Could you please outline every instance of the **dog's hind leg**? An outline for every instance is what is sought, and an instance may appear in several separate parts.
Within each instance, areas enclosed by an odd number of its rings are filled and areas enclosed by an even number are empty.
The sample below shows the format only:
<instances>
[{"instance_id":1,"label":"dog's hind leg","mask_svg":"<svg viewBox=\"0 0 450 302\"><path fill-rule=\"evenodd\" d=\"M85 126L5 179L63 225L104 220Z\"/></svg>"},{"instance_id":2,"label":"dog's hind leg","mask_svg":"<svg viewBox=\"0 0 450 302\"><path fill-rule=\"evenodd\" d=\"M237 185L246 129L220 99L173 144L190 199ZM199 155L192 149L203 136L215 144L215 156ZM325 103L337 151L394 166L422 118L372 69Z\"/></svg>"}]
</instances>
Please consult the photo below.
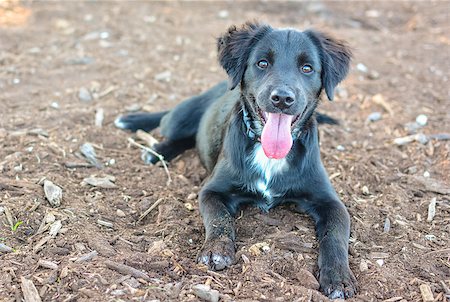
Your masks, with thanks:
<instances>
[{"instance_id":1,"label":"dog's hind leg","mask_svg":"<svg viewBox=\"0 0 450 302\"><path fill-rule=\"evenodd\" d=\"M221 82L205 92L199 95L188 99L182 102L170 111L158 113L143 113L127 115L119 118L115 123L117 127L132 130L142 129L147 130L151 130L159 126L164 140L152 147L157 153L163 156L165 161L169 161L185 151L195 147L196 143L196 136L202 117L207 109L227 91L227 82ZM148 152L144 152L142 156L143 160L147 163L156 163L160 158Z\"/></svg>"}]
</instances>

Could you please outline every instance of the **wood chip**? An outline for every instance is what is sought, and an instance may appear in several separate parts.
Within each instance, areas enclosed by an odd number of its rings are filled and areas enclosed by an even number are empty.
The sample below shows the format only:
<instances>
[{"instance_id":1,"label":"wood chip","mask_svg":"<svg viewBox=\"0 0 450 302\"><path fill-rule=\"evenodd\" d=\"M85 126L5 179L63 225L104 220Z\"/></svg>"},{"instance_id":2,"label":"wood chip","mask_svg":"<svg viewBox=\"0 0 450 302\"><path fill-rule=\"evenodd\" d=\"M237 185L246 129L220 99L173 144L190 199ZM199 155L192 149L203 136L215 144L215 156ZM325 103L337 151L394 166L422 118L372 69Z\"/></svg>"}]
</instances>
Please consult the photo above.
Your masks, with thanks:
<instances>
[{"instance_id":1,"label":"wood chip","mask_svg":"<svg viewBox=\"0 0 450 302\"><path fill-rule=\"evenodd\" d=\"M399 146L408 144L409 143L416 141L422 144L424 144L428 143L429 140L427 136L421 133L418 133L416 134L403 137L395 138L393 141L394 144Z\"/></svg>"},{"instance_id":2,"label":"wood chip","mask_svg":"<svg viewBox=\"0 0 450 302\"><path fill-rule=\"evenodd\" d=\"M75 259L75 263L87 262L90 261L98 255L98 252L95 250L94 250L90 252L82 255L76 260Z\"/></svg>"},{"instance_id":3,"label":"wood chip","mask_svg":"<svg viewBox=\"0 0 450 302\"><path fill-rule=\"evenodd\" d=\"M105 260L105 265L109 268L118 272L124 275L130 275L136 278L141 278L147 281L151 280L150 279L150 278L147 274L127 265L119 263L109 260Z\"/></svg>"},{"instance_id":4,"label":"wood chip","mask_svg":"<svg viewBox=\"0 0 450 302\"><path fill-rule=\"evenodd\" d=\"M394 302L402 300L404 298L401 296L395 296L397 297L393 297L382 301L383 302Z\"/></svg>"},{"instance_id":5,"label":"wood chip","mask_svg":"<svg viewBox=\"0 0 450 302\"><path fill-rule=\"evenodd\" d=\"M136 134L137 138L138 138L146 143L149 147L152 147L159 142L159 141L150 134L149 133L139 129L139 130L136 131Z\"/></svg>"},{"instance_id":6,"label":"wood chip","mask_svg":"<svg viewBox=\"0 0 450 302\"><path fill-rule=\"evenodd\" d=\"M408 183L421 186L418 188L421 190L437 193L444 195L450 194L450 186L447 184L443 182L433 178L420 176L413 176L405 175L407 178Z\"/></svg>"},{"instance_id":7,"label":"wood chip","mask_svg":"<svg viewBox=\"0 0 450 302\"><path fill-rule=\"evenodd\" d=\"M99 108L96 110L95 117L95 126L98 127L102 127L104 118L104 110L103 108Z\"/></svg>"},{"instance_id":8,"label":"wood chip","mask_svg":"<svg viewBox=\"0 0 450 302\"><path fill-rule=\"evenodd\" d=\"M421 294L423 302L432 302L434 301L434 297L431 289L429 285L427 284L421 284L419 287Z\"/></svg>"},{"instance_id":9,"label":"wood chip","mask_svg":"<svg viewBox=\"0 0 450 302\"><path fill-rule=\"evenodd\" d=\"M117 184L116 186L109 178L103 177L105 178L92 177L88 177L83 179L83 183L96 187L104 188L106 189L110 189L117 188Z\"/></svg>"},{"instance_id":10,"label":"wood chip","mask_svg":"<svg viewBox=\"0 0 450 302\"><path fill-rule=\"evenodd\" d=\"M21 287L23 294L25 302L37 302L42 301L36 288L33 282L33 281L27 279L23 277L21 277Z\"/></svg>"},{"instance_id":11,"label":"wood chip","mask_svg":"<svg viewBox=\"0 0 450 302\"><path fill-rule=\"evenodd\" d=\"M389 257L389 253L379 252L372 252L369 254L370 258L375 259L384 259Z\"/></svg>"},{"instance_id":12,"label":"wood chip","mask_svg":"<svg viewBox=\"0 0 450 302\"><path fill-rule=\"evenodd\" d=\"M388 233L390 231L391 227L391 223L389 218L387 216L384 223L384 227L383 231L384 233Z\"/></svg>"},{"instance_id":13,"label":"wood chip","mask_svg":"<svg viewBox=\"0 0 450 302\"><path fill-rule=\"evenodd\" d=\"M65 162L64 164L66 168L72 169L79 168L89 168L93 167L93 165L89 163L70 162Z\"/></svg>"},{"instance_id":14,"label":"wood chip","mask_svg":"<svg viewBox=\"0 0 450 302\"><path fill-rule=\"evenodd\" d=\"M389 103L387 103L383 95L379 94L377 94L373 96L371 100L376 104L381 106L384 109L392 116L394 115L394 112L392 108Z\"/></svg>"},{"instance_id":15,"label":"wood chip","mask_svg":"<svg viewBox=\"0 0 450 302\"><path fill-rule=\"evenodd\" d=\"M97 236L90 236L88 239L88 244L91 249L94 250L98 251L98 253L102 256L107 257L111 257L117 254L115 250L107 240L101 237Z\"/></svg>"},{"instance_id":16,"label":"wood chip","mask_svg":"<svg viewBox=\"0 0 450 302\"><path fill-rule=\"evenodd\" d=\"M14 225L15 224L11 213L8 207L4 207L4 212L8 223L11 229L13 229Z\"/></svg>"},{"instance_id":17,"label":"wood chip","mask_svg":"<svg viewBox=\"0 0 450 302\"><path fill-rule=\"evenodd\" d=\"M253 256L259 256L262 252L266 253L270 251L270 248L268 243L266 242L258 242L249 247L248 250Z\"/></svg>"},{"instance_id":18,"label":"wood chip","mask_svg":"<svg viewBox=\"0 0 450 302\"><path fill-rule=\"evenodd\" d=\"M62 190L61 188L50 181L45 179L44 184L44 193L46 198L53 207L58 207L61 205L62 195Z\"/></svg>"},{"instance_id":19,"label":"wood chip","mask_svg":"<svg viewBox=\"0 0 450 302\"><path fill-rule=\"evenodd\" d=\"M55 263L51 261L40 259L38 262L38 266L39 266L50 269L55 270L59 269L58 268L58 265Z\"/></svg>"},{"instance_id":20,"label":"wood chip","mask_svg":"<svg viewBox=\"0 0 450 302\"><path fill-rule=\"evenodd\" d=\"M57 220L50 226L49 235L52 237L56 237L56 236L60 231L62 227L62 223L61 220Z\"/></svg>"},{"instance_id":21,"label":"wood chip","mask_svg":"<svg viewBox=\"0 0 450 302\"><path fill-rule=\"evenodd\" d=\"M0 253L9 253L14 251L14 249L2 243L0 243Z\"/></svg>"},{"instance_id":22,"label":"wood chip","mask_svg":"<svg viewBox=\"0 0 450 302\"><path fill-rule=\"evenodd\" d=\"M33 252L36 253L41 250L44 245L52 238L51 236L47 236L43 238L33 247Z\"/></svg>"},{"instance_id":23,"label":"wood chip","mask_svg":"<svg viewBox=\"0 0 450 302\"><path fill-rule=\"evenodd\" d=\"M212 289L209 285L203 284L197 284L193 286L192 287L192 291L193 289L195 295L201 299L205 301L214 302L218 302L219 300L219 295L220 297L219 291Z\"/></svg>"},{"instance_id":24,"label":"wood chip","mask_svg":"<svg viewBox=\"0 0 450 302\"><path fill-rule=\"evenodd\" d=\"M98 218L97 222L99 225L104 226L109 228L113 228L113 223L99 219Z\"/></svg>"},{"instance_id":25,"label":"wood chip","mask_svg":"<svg viewBox=\"0 0 450 302\"><path fill-rule=\"evenodd\" d=\"M80 151L82 154L88 161L90 163L96 167L100 169L104 167L103 166L97 159L97 156L94 149L93 145L89 143L85 143L81 146L80 147Z\"/></svg>"},{"instance_id":26,"label":"wood chip","mask_svg":"<svg viewBox=\"0 0 450 302\"><path fill-rule=\"evenodd\" d=\"M427 222L432 222L435 216L436 212L436 198L432 198L428 207L428 211Z\"/></svg>"}]
</instances>

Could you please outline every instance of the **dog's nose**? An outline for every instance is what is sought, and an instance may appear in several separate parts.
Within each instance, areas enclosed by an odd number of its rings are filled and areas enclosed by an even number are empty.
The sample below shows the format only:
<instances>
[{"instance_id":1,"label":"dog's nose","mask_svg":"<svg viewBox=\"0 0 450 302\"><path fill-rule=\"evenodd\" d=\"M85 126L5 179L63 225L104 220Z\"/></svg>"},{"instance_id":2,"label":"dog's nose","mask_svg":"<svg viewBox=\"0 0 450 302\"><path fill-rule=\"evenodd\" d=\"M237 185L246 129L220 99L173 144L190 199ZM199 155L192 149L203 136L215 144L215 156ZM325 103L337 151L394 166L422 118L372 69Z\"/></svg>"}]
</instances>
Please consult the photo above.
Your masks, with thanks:
<instances>
[{"instance_id":1,"label":"dog's nose","mask_svg":"<svg viewBox=\"0 0 450 302\"><path fill-rule=\"evenodd\" d=\"M293 92L286 90L281 90L277 89L272 92L270 97L273 104L275 106L280 109L285 109L291 106L295 101L295 96Z\"/></svg>"}]
</instances>

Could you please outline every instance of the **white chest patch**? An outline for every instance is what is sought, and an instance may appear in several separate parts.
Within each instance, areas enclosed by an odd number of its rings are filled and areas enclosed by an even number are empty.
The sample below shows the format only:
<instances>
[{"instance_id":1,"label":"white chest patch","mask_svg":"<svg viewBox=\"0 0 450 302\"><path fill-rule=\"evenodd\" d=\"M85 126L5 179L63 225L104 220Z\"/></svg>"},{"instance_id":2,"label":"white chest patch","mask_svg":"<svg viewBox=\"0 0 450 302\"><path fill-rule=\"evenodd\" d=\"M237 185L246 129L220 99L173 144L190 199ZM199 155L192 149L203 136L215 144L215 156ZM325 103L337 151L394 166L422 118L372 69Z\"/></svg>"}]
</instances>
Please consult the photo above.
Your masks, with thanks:
<instances>
[{"instance_id":1,"label":"white chest patch","mask_svg":"<svg viewBox=\"0 0 450 302\"><path fill-rule=\"evenodd\" d=\"M281 174L288 170L288 164L285 158L281 159L270 159L265 155L261 145L257 145L254 150L253 157L252 165L253 169L259 173L259 177L254 185L255 190L259 192L263 195L268 199L270 199L276 195L277 195L277 192L271 192L270 185L271 180L276 176Z\"/></svg>"}]
</instances>

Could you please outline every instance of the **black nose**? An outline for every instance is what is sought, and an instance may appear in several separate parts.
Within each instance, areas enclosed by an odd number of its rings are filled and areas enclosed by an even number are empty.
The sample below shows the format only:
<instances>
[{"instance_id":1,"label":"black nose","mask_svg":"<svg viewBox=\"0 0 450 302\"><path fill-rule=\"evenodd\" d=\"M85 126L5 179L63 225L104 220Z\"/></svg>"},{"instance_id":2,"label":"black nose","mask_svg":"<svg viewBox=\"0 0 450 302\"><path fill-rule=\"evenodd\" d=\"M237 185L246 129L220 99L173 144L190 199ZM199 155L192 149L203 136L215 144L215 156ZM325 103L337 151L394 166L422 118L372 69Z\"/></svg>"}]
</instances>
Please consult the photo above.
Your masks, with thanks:
<instances>
[{"instance_id":1,"label":"black nose","mask_svg":"<svg viewBox=\"0 0 450 302\"><path fill-rule=\"evenodd\" d=\"M286 90L281 90L277 89L272 92L270 97L272 102L277 108L282 109L289 108L295 101L295 96L293 92Z\"/></svg>"}]
</instances>

